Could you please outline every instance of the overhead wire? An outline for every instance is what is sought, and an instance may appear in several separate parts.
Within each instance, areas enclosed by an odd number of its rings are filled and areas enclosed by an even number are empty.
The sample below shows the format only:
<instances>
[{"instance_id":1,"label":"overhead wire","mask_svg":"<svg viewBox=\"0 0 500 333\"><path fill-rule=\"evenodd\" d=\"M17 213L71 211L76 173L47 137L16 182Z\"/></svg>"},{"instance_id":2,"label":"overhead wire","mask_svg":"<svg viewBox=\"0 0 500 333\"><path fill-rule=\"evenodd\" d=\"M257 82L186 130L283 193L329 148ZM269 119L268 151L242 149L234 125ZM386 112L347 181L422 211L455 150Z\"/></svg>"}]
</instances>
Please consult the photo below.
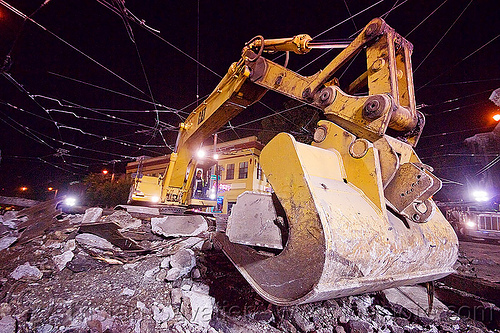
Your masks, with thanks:
<instances>
[{"instance_id":1,"label":"overhead wire","mask_svg":"<svg viewBox=\"0 0 500 333\"><path fill-rule=\"evenodd\" d=\"M6 124L10 127L14 129L18 132L31 139L54 150L56 150L56 148L50 145L42 139L37 136L37 135L33 134L30 128L26 126L21 124L12 118L8 115L1 111L0 112L0 113L24 130L25 131L23 131L18 128L17 128L8 122L4 119L0 117L0 121L4 122Z\"/></svg>"},{"instance_id":2,"label":"overhead wire","mask_svg":"<svg viewBox=\"0 0 500 333\"><path fill-rule=\"evenodd\" d=\"M182 112L182 111L176 109L171 107L166 106L160 103L154 102L136 97L131 95L120 92L107 88L100 86L87 82L73 78L60 74L52 72L49 71L48 73L53 75L79 83L99 89L116 94L132 99L146 103L154 105L158 107L168 109L172 111L173 113ZM185 119L183 118L179 115L180 119Z\"/></svg>"},{"instance_id":3,"label":"overhead wire","mask_svg":"<svg viewBox=\"0 0 500 333\"><path fill-rule=\"evenodd\" d=\"M17 15L31 22L57 39L77 52L103 69L131 87L145 95L148 95L137 87L116 73L93 58L56 34L33 19L29 17L9 4L5 0L0 0L0 4L2 5Z\"/></svg>"},{"instance_id":4,"label":"overhead wire","mask_svg":"<svg viewBox=\"0 0 500 333\"><path fill-rule=\"evenodd\" d=\"M475 96L487 93L492 91L495 89L490 89L467 95L450 99L449 99L445 101L430 105L424 104L420 106L420 109L425 108L434 107L445 104L451 103L464 99ZM425 114L428 115L434 115L432 114Z\"/></svg>"},{"instance_id":5,"label":"overhead wire","mask_svg":"<svg viewBox=\"0 0 500 333\"><path fill-rule=\"evenodd\" d=\"M74 127L65 125L59 122L58 125L61 128L74 130L84 134L98 138L102 140L106 140L110 141L124 145L128 145L135 146L142 148L160 148L164 146L156 145L143 145L128 141L120 140L116 138L109 137L87 132L81 129ZM50 139L55 141L63 145L70 145L76 147L81 147L76 145L60 140L53 138L40 132L34 130L16 121L7 115L5 116L13 121L20 127L24 129L31 134L43 142L39 143L43 143L51 148L55 151L58 149L46 143L43 139L39 138L39 136L43 136ZM16 109L41 118L49 120L18 107L14 106L9 103L7 103L0 101L0 103L4 104ZM96 152L109 154L107 152L92 150ZM151 129L152 127L144 125L141 125ZM140 132L135 132L129 135L135 134ZM128 158L133 158L130 156L126 156ZM154 151L150 152L158 153ZM7 123L8 125L13 126ZM126 155L119 155L124 156Z\"/></svg>"},{"instance_id":6,"label":"overhead wire","mask_svg":"<svg viewBox=\"0 0 500 333\"><path fill-rule=\"evenodd\" d=\"M454 85L459 85L477 83L487 82L496 81L500 81L500 78L493 78L491 79L471 80L455 82L444 83L436 84L428 86L429 87L443 86ZM487 91L491 91L494 89L491 89ZM482 92L480 93L485 93L483 92Z\"/></svg>"},{"instance_id":7,"label":"overhead wire","mask_svg":"<svg viewBox=\"0 0 500 333\"><path fill-rule=\"evenodd\" d=\"M423 88L428 86L429 84L439 78L453 69L467 59L488 45L500 37L500 33L475 50L455 64L444 71L423 85L416 89L416 91L418 91ZM492 80L496 80L498 79L494 79Z\"/></svg>"},{"instance_id":8,"label":"overhead wire","mask_svg":"<svg viewBox=\"0 0 500 333\"><path fill-rule=\"evenodd\" d=\"M486 103L484 102L486 101L480 101L482 102L478 102L466 105L460 106L453 108L445 110L438 112L429 113L425 113L426 116L435 116L440 115L451 112L456 111L473 106L474 106Z\"/></svg>"},{"instance_id":9,"label":"overhead wire","mask_svg":"<svg viewBox=\"0 0 500 333\"><path fill-rule=\"evenodd\" d=\"M32 94L27 91L25 87L16 80L13 78L11 74L6 72L2 72L1 74L10 82L15 86L22 92L31 100L44 111L45 111L50 119L55 123L55 122L50 114L47 109L43 107L40 103L38 103ZM61 138L61 134L57 128L57 130L60 138Z\"/></svg>"},{"instance_id":10,"label":"overhead wire","mask_svg":"<svg viewBox=\"0 0 500 333\"><path fill-rule=\"evenodd\" d=\"M384 20L388 17L389 13L390 13L396 8L399 1L400 0L396 0L393 5L391 9L387 12L381 16Z\"/></svg>"},{"instance_id":11,"label":"overhead wire","mask_svg":"<svg viewBox=\"0 0 500 333\"><path fill-rule=\"evenodd\" d=\"M344 0L344 3L347 10L349 16L350 16L355 29L356 30L358 29L354 20L354 17L352 17L352 14L350 10L346 0Z\"/></svg>"},{"instance_id":12,"label":"overhead wire","mask_svg":"<svg viewBox=\"0 0 500 333\"><path fill-rule=\"evenodd\" d=\"M476 176L480 175L486 172L487 171L499 162L500 162L500 155L499 155L496 157L490 162L485 166L478 171L476 172Z\"/></svg>"},{"instance_id":13,"label":"overhead wire","mask_svg":"<svg viewBox=\"0 0 500 333\"><path fill-rule=\"evenodd\" d=\"M490 129L490 127L482 127L478 128L474 128L463 130L447 132L443 132L443 133L421 136L421 138L429 138L442 136L446 136L446 135L462 133L468 132L479 131L487 129Z\"/></svg>"},{"instance_id":14,"label":"overhead wire","mask_svg":"<svg viewBox=\"0 0 500 333\"><path fill-rule=\"evenodd\" d=\"M28 17L4 1L0 1L0 3L16 14L22 17L26 20L33 22L33 23L49 33L66 44L84 55L88 58L102 67L106 69L105 67L92 58L91 58L75 47L68 42L59 37L43 26L29 17ZM62 127L79 131L88 135L93 134L70 126L62 125ZM32 95L25 91L30 98L34 100L37 104L45 110L51 118L50 112L36 101ZM78 116L75 112L70 113L76 117L85 119L89 119L89 117ZM161 124L157 116L157 121L155 125L157 127ZM168 147L164 138L160 129L160 133L166 146ZM128 121L131 125L138 126L134 122ZM153 104L156 108L157 104L158 103L154 102L154 97L153 100ZM52 121L56 126L59 124L52 119ZM109 117L116 119L115 115ZM141 63L143 70L144 67L141 59ZM129 143L120 142L118 143L125 144ZM26 131L26 127L22 127L25 131ZM40 142L45 142L38 138ZM21 85L17 84L18 87L22 87ZM61 110L53 110L57 111L61 112ZM112 73L116 76L118 74ZM99 120L105 122L106 120ZM24 133L25 135L29 136L28 134ZM138 90L143 93L139 88ZM148 81L148 87L150 87ZM100 119L92 119L94 120L98 120ZM158 115L158 112L155 113ZM23 125L18 124L21 126ZM36 136L33 137L37 138ZM137 51L138 53L138 48ZM147 76L146 79L147 81ZM151 88L150 91L151 93ZM105 115L108 116L110 115ZM59 131L59 126L58 129ZM140 54L139 55L140 58Z\"/></svg>"},{"instance_id":15,"label":"overhead wire","mask_svg":"<svg viewBox=\"0 0 500 333\"><path fill-rule=\"evenodd\" d=\"M445 0L436 8L416 26L408 33L405 35L405 39L406 38L417 29L425 22L445 4L448 0Z\"/></svg>"},{"instance_id":16,"label":"overhead wire","mask_svg":"<svg viewBox=\"0 0 500 333\"><path fill-rule=\"evenodd\" d=\"M427 59L430 55L441 42L448 33L458 21L465 12L469 7L474 0L470 0L466 7L465 7L459 15L451 25L441 37L438 41L433 47L419 64L413 71L415 73L420 67Z\"/></svg>"}]
</instances>

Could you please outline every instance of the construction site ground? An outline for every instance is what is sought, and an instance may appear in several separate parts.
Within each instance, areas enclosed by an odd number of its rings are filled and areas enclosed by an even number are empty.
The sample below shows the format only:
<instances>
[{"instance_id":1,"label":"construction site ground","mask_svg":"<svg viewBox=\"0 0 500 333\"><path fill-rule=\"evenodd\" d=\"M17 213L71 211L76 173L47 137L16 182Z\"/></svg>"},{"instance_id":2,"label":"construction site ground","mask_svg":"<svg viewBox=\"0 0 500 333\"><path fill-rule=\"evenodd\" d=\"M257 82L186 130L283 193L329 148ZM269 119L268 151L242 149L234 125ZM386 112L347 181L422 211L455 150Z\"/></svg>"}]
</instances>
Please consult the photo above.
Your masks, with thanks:
<instances>
[{"instance_id":1,"label":"construction site ground","mask_svg":"<svg viewBox=\"0 0 500 333\"><path fill-rule=\"evenodd\" d=\"M499 300L494 300L498 285L500 245L464 242L461 246L460 257L455 267L459 276L473 279L460 283L469 285L478 278L493 289L486 295L476 295L451 287L445 282L436 283L434 309L428 313L426 292L424 287L410 287L391 292L380 292L288 307L275 306L262 299L248 284L232 264L211 241L212 229L198 225L184 230L160 230L162 216L105 211L94 208L86 214L55 214L49 204L32 213L28 218L17 215L2 216L0 234L0 332L34 332L41 333L64 332L334 332L387 332L498 332L498 312ZM464 309L480 308L482 317L477 312Z\"/></svg>"}]
</instances>

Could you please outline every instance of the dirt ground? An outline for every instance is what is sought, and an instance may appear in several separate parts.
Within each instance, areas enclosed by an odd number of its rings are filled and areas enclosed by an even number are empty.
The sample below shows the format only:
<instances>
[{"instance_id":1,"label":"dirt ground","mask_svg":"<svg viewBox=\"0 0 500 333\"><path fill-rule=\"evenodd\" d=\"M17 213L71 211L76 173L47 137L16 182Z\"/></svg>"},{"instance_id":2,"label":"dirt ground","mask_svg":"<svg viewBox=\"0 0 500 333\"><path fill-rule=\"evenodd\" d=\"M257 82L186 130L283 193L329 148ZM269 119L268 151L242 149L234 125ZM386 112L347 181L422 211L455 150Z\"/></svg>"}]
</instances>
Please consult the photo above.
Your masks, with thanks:
<instances>
[{"instance_id":1,"label":"dirt ground","mask_svg":"<svg viewBox=\"0 0 500 333\"><path fill-rule=\"evenodd\" d=\"M15 243L0 251L0 333L34 332L39 333L73 332L78 333L116 333L191 332L195 333L272 332L400 333L411 332L437 333L442 332L498 332L497 328L445 309L432 319L423 314L415 315L399 304L393 303L381 292L288 307L275 306L262 299L248 284L222 252L212 245L209 231L183 237L166 237L152 232L151 217L134 217L121 213L116 223L129 230L122 232L148 251L127 251L106 245L106 240L94 235L93 244L85 243L83 216L59 216L57 231L53 225L42 234L22 244ZM479 255L467 253L461 255L463 272L472 274L489 262L494 271L499 262L488 258L488 247ZM7 222L0 240L19 236L19 230ZM16 272L22 267L30 269L30 274L20 278ZM98 221L104 222L111 217L101 216ZM470 248L482 248L471 243ZM60 262L67 254L69 260Z\"/></svg>"},{"instance_id":2,"label":"dirt ground","mask_svg":"<svg viewBox=\"0 0 500 333\"><path fill-rule=\"evenodd\" d=\"M458 261L462 261L468 265L469 269L465 271L458 271L466 275L472 275L486 280L491 282L500 283L500 243L490 243L483 241L460 241L459 245L459 249L462 256Z\"/></svg>"}]
</instances>

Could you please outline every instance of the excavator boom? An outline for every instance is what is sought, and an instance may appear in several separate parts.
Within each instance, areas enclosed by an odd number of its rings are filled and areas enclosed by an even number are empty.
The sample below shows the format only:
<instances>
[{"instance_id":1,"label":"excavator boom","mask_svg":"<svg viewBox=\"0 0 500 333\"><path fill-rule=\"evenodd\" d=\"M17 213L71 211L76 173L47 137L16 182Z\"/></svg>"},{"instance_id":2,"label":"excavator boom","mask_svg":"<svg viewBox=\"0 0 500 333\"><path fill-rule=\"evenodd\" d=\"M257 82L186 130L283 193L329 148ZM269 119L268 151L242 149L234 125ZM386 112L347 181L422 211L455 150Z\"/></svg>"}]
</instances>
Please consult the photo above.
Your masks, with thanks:
<instances>
[{"instance_id":1,"label":"excavator boom","mask_svg":"<svg viewBox=\"0 0 500 333\"><path fill-rule=\"evenodd\" d=\"M423 164L413 150L418 141L425 122L423 115L416 110L411 63L412 44L398 34L380 18L376 18L323 69L310 76L303 76L277 63L263 57L265 53L283 52L305 54L313 48L326 46L314 42L307 34L291 38L267 40L259 35L244 46L241 59L232 65L220 83L205 101L193 111L181 126L175 152L171 156L162 195L163 202L185 203L188 197L187 189L193 176L193 153L203 141L240 112L259 100L270 90L312 106L322 111L327 119L319 121L312 145L299 143L289 134L281 133L268 143L261 153L260 164L273 190L272 194L243 193L234 207L225 232L219 232L215 238L222 249L256 291L273 304L290 305L379 290L386 288L435 280L451 273L458 254L458 241L454 231L431 199L441 186L440 180L432 174L432 168ZM366 69L351 83L341 88L335 74L363 51L366 55Z\"/></svg>"}]
</instances>

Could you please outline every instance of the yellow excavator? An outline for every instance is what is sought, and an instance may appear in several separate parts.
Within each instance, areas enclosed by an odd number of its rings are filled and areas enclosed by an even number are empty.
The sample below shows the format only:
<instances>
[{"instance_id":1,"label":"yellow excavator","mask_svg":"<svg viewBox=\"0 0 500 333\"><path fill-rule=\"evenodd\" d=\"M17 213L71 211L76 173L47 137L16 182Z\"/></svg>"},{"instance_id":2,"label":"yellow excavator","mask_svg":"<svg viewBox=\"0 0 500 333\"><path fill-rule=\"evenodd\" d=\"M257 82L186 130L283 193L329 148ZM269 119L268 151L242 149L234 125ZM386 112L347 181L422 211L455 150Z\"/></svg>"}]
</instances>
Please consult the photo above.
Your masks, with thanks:
<instances>
[{"instance_id":1,"label":"yellow excavator","mask_svg":"<svg viewBox=\"0 0 500 333\"><path fill-rule=\"evenodd\" d=\"M196 108L180 126L175 151L171 154L168 168L162 180L161 203L188 206L191 199L189 194L196 167L194 153L202 142L239 113L260 99L270 90L319 109L326 119L319 122L311 145L299 143L290 134L280 133L261 150L260 164L272 188L272 194L244 193L238 198L225 229L216 233L215 241L254 289L269 302L279 305L292 305L381 290L388 288L432 281L452 273L458 252L458 241L453 229L431 198L441 187L441 181L432 174L432 168L422 163L413 149L419 140L425 121L423 115L416 110L411 62L412 44L398 34L379 17L369 22L356 38L346 45L315 42L307 35L268 40L258 35L244 46L240 60L232 64L220 83L204 102ZM341 51L325 68L310 76L303 76L287 68L289 53L306 54L313 48L342 47ZM351 84L341 86L336 76L359 54L366 55L366 68ZM285 66L267 59L264 54L286 52Z\"/></svg>"}]
</instances>

